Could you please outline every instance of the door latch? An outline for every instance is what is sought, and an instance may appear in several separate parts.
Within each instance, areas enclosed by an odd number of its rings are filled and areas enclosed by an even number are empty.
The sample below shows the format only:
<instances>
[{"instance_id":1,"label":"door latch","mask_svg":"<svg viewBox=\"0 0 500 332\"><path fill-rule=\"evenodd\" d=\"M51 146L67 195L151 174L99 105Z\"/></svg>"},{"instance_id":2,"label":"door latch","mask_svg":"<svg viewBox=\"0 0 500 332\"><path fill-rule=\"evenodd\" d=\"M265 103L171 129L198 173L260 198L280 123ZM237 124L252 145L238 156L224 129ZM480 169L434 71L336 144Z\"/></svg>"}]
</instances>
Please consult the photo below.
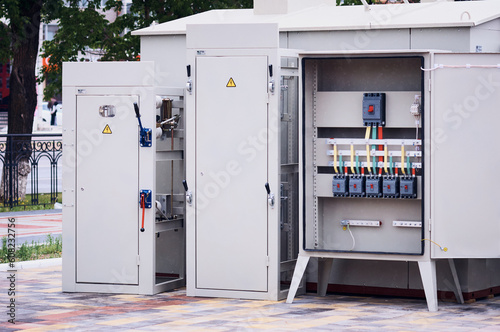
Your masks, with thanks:
<instances>
[{"instance_id":1,"label":"door latch","mask_svg":"<svg viewBox=\"0 0 500 332\"><path fill-rule=\"evenodd\" d=\"M192 205L192 193L188 188L187 181L185 180L182 181L185 190L186 192L186 202L190 205Z\"/></svg>"},{"instance_id":2,"label":"door latch","mask_svg":"<svg viewBox=\"0 0 500 332\"><path fill-rule=\"evenodd\" d=\"M274 94L275 90L275 82L273 76L273 66L271 65L269 65L269 72L270 80L268 84L268 89L271 94Z\"/></svg>"},{"instance_id":3,"label":"door latch","mask_svg":"<svg viewBox=\"0 0 500 332\"><path fill-rule=\"evenodd\" d=\"M268 198L268 204L273 208L274 208L275 202L275 195L272 193L271 192L270 188L269 183L265 183L265 187L267 192Z\"/></svg>"},{"instance_id":4,"label":"door latch","mask_svg":"<svg viewBox=\"0 0 500 332\"><path fill-rule=\"evenodd\" d=\"M191 70L191 65L187 65L186 70L187 68L187 74L188 80L186 84L186 90L190 93L188 94L192 94L192 87Z\"/></svg>"}]
</instances>

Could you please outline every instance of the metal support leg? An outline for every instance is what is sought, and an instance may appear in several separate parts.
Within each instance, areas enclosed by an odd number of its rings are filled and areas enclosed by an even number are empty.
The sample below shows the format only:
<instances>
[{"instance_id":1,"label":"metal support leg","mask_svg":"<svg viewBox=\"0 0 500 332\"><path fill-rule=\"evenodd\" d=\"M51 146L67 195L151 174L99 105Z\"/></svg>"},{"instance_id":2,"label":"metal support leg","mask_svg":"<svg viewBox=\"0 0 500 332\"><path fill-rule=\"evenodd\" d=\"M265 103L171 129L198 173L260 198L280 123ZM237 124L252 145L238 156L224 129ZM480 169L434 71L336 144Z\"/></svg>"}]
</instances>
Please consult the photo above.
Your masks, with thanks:
<instances>
[{"instance_id":1,"label":"metal support leg","mask_svg":"<svg viewBox=\"0 0 500 332\"><path fill-rule=\"evenodd\" d=\"M448 259L449 264L453 279L455 287L454 293L458 303L463 304L464 304L464 301L458 276L454 262L454 259Z\"/></svg>"},{"instance_id":2,"label":"metal support leg","mask_svg":"<svg viewBox=\"0 0 500 332\"><path fill-rule=\"evenodd\" d=\"M325 296L327 291L327 288L332 268L333 262L333 258L321 258L319 259L318 260L318 275L317 294L320 296Z\"/></svg>"},{"instance_id":3,"label":"metal support leg","mask_svg":"<svg viewBox=\"0 0 500 332\"><path fill-rule=\"evenodd\" d=\"M432 261L418 262L419 268L426 298L429 311L433 312L438 311L437 292L436 269L436 264L434 260L430 260Z\"/></svg>"},{"instance_id":4,"label":"metal support leg","mask_svg":"<svg viewBox=\"0 0 500 332\"><path fill-rule=\"evenodd\" d=\"M287 298L286 303L292 303L300 284L301 280L303 276L309 260L311 258L308 256L300 256L299 254L296 264L295 268L290 287Z\"/></svg>"}]
</instances>

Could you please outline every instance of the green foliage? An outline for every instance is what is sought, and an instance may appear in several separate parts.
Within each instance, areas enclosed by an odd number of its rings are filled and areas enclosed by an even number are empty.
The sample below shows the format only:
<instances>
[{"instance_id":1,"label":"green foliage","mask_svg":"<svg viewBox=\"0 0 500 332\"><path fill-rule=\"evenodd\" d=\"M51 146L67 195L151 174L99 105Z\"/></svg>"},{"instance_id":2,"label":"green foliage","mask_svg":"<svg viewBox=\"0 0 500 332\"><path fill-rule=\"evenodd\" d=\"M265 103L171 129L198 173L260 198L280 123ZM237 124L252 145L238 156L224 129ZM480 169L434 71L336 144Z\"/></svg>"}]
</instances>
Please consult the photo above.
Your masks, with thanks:
<instances>
[{"instance_id":1,"label":"green foliage","mask_svg":"<svg viewBox=\"0 0 500 332\"><path fill-rule=\"evenodd\" d=\"M133 0L130 8L130 12L120 16L113 22L109 22L101 12L108 10L121 12L125 9L122 0L107 0L101 9L101 1L93 0L87 0L85 9L78 6L81 1L72 0L67 7L61 6L57 8L57 16L59 20L59 29L53 40L44 42L42 50L44 57L49 58L49 66L43 70L39 77L39 81L47 80L48 84L45 93L45 100L61 92L62 82L61 83L62 62L71 61L78 61L83 55L94 54L99 55L102 61L134 61L138 59L140 44L139 37L131 35L131 31L150 26L154 22L161 23L212 9L231 8L251 8L254 0L194 0L190 1L182 0Z\"/></svg>"},{"instance_id":2,"label":"green foliage","mask_svg":"<svg viewBox=\"0 0 500 332\"><path fill-rule=\"evenodd\" d=\"M38 194L38 205L32 205L32 194L27 194L24 200L18 202L18 205L11 208L3 206L2 200L0 200L0 212L5 212L26 211L40 210L53 209L54 202L53 202L49 194ZM57 194L56 202L62 202L62 192Z\"/></svg>"},{"instance_id":3,"label":"green foliage","mask_svg":"<svg viewBox=\"0 0 500 332\"><path fill-rule=\"evenodd\" d=\"M16 262L24 261L35 260L47 258L56 258L61 257L62 251L62 241L60 237L54 237L49 233L45 242L41 243L32 241L30 245L28 242L26 242L16 248L15 259ZM7 263L9 257L7 247L7 238L3 236L2 241L2 246L0 250L0 263Z\"/></svg>"}]
</instances>

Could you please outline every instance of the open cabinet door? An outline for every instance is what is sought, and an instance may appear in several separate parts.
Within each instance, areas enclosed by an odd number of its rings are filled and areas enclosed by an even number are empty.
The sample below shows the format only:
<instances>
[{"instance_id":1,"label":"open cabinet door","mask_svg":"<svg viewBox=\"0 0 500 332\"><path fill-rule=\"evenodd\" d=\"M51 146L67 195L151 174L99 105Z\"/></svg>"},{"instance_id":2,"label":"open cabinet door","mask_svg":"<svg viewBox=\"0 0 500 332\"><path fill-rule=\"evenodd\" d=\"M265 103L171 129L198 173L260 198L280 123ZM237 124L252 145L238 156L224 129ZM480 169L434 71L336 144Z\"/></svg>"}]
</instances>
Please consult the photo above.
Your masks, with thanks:
<instances>
[{"instance_id":1,"label":"open cabinet door","mask_svg":"<svg viewBox=\"0 0 500 332\"><path fill-rule=\"evenodd\" d=\"M432 113L431 118L431 149L427 149L431 162L431 224L432 238L439 246L432 245L432 258L500 258L500 192L498 182L500 159L500 142L497 137L500 133L500 69L495 68L500 61L499 54L448 54L435 54L434 63L443 66L432 71L431 96Z\"/></svg>"}]
</instances>

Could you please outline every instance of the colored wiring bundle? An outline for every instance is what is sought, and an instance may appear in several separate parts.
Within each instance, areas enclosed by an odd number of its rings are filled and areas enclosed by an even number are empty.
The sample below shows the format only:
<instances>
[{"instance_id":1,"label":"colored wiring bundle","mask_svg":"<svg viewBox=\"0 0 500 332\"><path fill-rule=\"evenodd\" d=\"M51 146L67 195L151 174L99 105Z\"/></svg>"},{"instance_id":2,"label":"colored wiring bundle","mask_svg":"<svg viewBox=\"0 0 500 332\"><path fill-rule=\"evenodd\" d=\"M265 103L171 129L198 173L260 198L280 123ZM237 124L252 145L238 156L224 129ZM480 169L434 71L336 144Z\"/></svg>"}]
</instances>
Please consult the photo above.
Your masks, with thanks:
<instances>
[{"instance_id":1,"label":"colored wiring bundle","mask_svg":"<svg viewBox=\"0 0 500 332\"><path fill-rule=\"evenodd\" d=\"M365 175L365 166L369 175L377 175L377 169L379 177L383 174L388 175L394 175L398 176L399 172L403 176L415 175L415 169L414 164L410 162L410 154L407 154L404 142L400 145L400 160L397 161L393 160L393 156L399 156L399 152L389 151L388 143L382 141L383 133L383 127L379 126L366 126L365 137L366 164L360 161L360 152L363 157L362 153L355 149L355 144L351 143L348 151L340 151L337 143L333 143L333 166L335 174L342 174ZM349 154L350 162L343 163L343 155ZM377 144L373 141L378 141L383 144ZM377 149L382 153L376 153Z\"/></svg>"}]
</instances>

